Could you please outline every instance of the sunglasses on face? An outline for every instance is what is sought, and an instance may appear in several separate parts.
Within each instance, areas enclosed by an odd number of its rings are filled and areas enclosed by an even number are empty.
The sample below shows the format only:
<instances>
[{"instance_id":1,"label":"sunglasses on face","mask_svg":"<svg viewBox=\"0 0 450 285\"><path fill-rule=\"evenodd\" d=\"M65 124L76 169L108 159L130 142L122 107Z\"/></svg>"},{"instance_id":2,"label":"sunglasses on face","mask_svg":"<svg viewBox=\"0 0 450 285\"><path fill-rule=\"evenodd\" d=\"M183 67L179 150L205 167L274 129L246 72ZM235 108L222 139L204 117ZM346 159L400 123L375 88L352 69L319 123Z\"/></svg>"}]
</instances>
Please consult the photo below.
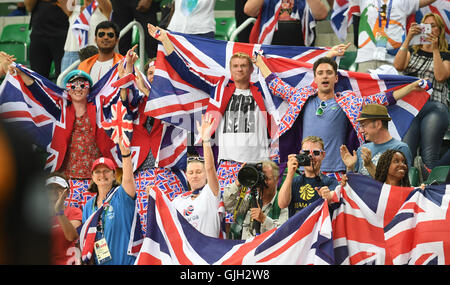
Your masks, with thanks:
<instances>
[{"instance_id":1,"label":"sunglasses on face","mask_svg":"<svg viewBox=\"0 0 450 285\"><path fill-rule=\"evenodd\" d=\"M325 108L326 110L327 105L325 101L321 101L321 102L317 110L316 111L316 115L318 116L322 116L324 112Z\"/></svg>"},{"instance_id":2,"label":"sunglasses on face","mask_svg":"<svg viewBox=\"0 0 450 285\"><path fill-rule=\"evenodd\" d=\"M87 89L91 86L90 85L88 81L78 81L71 83L67 83L66 85L66 89L69 89L74 90L78 87L80 87L82 89Z\"/></svg>"},{"instance_id":3,"label":"sunglasses on face","mask_svg":"<svg viewBox=\"0 0 450 285\"><path fill-rule=\"evenodd\" d=\"M302 150L301 149L300 154L306 155L310 155L319 156L325 151L321 150Z\"/></svg>"},{"instance_id":4,"label":"sunglasses on face","mask_svg":"<svg viewBox=\"0 0 450 285\"><path fill-rule=\"evenodd\" d=\"M98 32L97 37L101 38L105 36L105 33L109 38L113 38L115 37L115 33L113 32L107 32L109 33L102 32Z\"/></svg>"},{"instance_id":5,"label":"sunglasses on face","mask_svg":"<svg viewBox=\"0 0 450 285\"><path fill-rule=\"evenodd\" d=\"M188 164L190 162L198 161L199 162L204 162L204 158L200 157L195 157L195 156L193 157L188 157L187 160Z\"/></svg>"}]
</instances>

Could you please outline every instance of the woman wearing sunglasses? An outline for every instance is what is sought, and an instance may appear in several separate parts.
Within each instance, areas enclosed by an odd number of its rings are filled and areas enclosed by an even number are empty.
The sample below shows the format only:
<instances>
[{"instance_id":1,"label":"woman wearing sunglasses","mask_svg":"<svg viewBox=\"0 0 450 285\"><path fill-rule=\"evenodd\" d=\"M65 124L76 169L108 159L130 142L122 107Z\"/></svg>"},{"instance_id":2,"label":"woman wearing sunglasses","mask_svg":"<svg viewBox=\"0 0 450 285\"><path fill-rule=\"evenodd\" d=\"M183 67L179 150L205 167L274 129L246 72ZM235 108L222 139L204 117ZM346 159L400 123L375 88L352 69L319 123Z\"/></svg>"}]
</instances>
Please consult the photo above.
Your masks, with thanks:
<instances>
[{"instance_id":1,"label":"woman wearing sunglasses","mask_svg":"<svg viewBox=\"0 0 450 285\"><path fill-rule=\"evenodd\" d=\"M190 191L176 197L173 201L174 206L186 219L191 224L199 231L205 235L218 238L220 234L220 228L221 214L219 211L219 207L221 199L219 191L219 184L217 174L215 168L214 158L211 146L210 136L214 122L212 116L208 114L202 117L202 122L201 127L197 120L197 127L198 131L201 136L203 144L204 159L200 157L190 157L187 164L186 175Z\"/></svg>"}]
</instances>

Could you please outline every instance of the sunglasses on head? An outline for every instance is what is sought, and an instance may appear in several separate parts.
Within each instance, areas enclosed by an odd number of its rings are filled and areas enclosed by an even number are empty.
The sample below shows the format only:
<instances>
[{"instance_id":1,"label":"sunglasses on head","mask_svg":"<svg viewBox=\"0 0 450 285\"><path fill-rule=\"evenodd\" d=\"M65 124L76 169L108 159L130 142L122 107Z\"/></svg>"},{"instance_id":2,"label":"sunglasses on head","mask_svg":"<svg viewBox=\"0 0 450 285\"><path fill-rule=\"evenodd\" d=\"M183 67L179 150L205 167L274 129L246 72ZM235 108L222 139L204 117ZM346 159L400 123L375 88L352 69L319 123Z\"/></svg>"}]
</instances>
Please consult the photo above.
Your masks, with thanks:
<instances>
[{"instance_id":1,"label":"sunglasses on head","mask_svg":"<svg viewBox=\"0 0 450 285\"><path fill-rule=\"evenodd\" d=\"M204 162L204 158L195 156L191 157L188 157L187 160L188 164L190 162L198 161L199 162Z\"/></svg>"},{"instance_id":2,"label":"sunglasses on head","mask_svg":"<svg viewBox=\"0 0 450 285\"><path fill-rule=\"evenodd\" d=\"M66 85L66 89L69 89L74 90L78 87L80 87L82 89L87 89L91 86L90 85L88 81L74 81L76 82L68 83Z\"/></svg>"},{"instance_id":3,"label":"sunglasses on head","mask_svg":"<svg viewBox=\"0 0 450 285\"><path fill-rule=\"evenodd\" d=\"M115 37L115 33L113 32L107 32L109 33L102 32L98 32L97 36L100 38L104 37L106 33L106 35L110 38L114 38Z\"/></svg>"},{"instance_id":4,"label":"sunglasses on head","mask_svg":"<svg viewBox=\"0 0 450 285\"><path fill-rule=\"evenodd\" d=\"M302 150L301 149L300 154L309 155L319 156L325 151L321 150Z\"/></svg>"}]
</instances>

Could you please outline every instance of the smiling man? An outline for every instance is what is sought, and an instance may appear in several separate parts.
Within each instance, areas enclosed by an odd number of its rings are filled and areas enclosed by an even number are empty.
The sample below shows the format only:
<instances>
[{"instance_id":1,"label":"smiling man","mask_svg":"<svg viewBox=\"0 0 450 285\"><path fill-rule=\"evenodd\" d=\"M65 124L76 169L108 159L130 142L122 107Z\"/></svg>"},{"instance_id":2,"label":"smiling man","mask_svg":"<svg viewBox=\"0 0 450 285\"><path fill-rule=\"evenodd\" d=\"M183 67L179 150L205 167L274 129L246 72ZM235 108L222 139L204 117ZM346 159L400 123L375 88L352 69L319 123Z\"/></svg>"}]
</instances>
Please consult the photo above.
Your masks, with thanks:
<instances>
[{"instance_id":1,"label":"smiling man","mask_svg":"<svg viewBox=\"0 0 450 285\"><path fill-rule=\"evenodd\" d=\"M411 165L412 157L410 150L407 144L393 138L388 131L388 123L391 119L388 115L386 107L378 104L369 104L363 106L360 116L357 120L360 125L361 132L364 136L365 140L370 142L362 145L357 151L356 155L349 152L345 146L341 146L341 157L347 167L347 171L354 171L365 175L369 175L375 178L376 166L381 155L388 149L399 150L405 155L408 165Z\"/></svg>"},{"instance_id":2,"label":"smiling man","mask_svg":"<svg viewBox=\"0 0 450 285\"><path fill-rule=\"evenodd\" d=\"M98 24L96 28L95 35L95 42L98 48L99 53L93 56L88 58L79 64L78 69L82 70L90 74L94 84L114 66L117 62L124 57L120 54L115 52L114 50L119 40L119 35L120 31L118 27L114 22L109 21L105 21Z\"/></svg>"},{"instance_id":3,"label":"smiling man","mask_svg":"<svg viewBox=\"0 0 450 285\"><path fill-rule=\"evenodd\" d=\"M395 104L397 100L401 99L412 91L420 89L419 80L393 92L381 93L363 97L352 91L335 92L334 87L338 81L337 64L330 56L341 55L336 51L346 46L334 47L328 56L319 59L313 64L314 81L318 87L307 86L303 88L296 88L291 86L272 73L259 55L255 62L266 79L269 89L273 94L280 97L289 102L296 102L296 104L290 104L290 124L300 124L298 128L292 127L298 131L301 138L312 136L322 137L325 145L324 149L327 154L322 163L322 171L339 180L341 176L347 169L339 154L341 145L347 145L350 150L355 150L360 143L364 143L364 137L357 119L364 105L374 103L385 105ZM283 162L282 147L280 149L280 155ZM299 139L293 136L292 140Z\"/></svg>"}]
</instances>

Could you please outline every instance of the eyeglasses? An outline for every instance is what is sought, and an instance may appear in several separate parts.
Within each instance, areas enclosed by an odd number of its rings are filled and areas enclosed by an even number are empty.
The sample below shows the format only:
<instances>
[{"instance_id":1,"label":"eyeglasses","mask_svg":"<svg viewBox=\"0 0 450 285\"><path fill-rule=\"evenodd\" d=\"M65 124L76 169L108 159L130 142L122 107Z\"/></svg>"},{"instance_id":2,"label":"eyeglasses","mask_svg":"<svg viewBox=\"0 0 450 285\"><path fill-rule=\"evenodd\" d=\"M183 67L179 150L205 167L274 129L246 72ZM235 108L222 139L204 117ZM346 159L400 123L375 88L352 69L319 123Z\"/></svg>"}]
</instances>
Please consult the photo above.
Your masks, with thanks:
<instances>
[{"instance_id":1,"label":"eyeglasses","mask_svg":"<svg viewBox=\"0 0 450 285\"><path fill-rule=\"evenodd\" d=\"M204 158L195 156L191 157L188 157L187 160L188 164L190 162L198 161L199 162L204 162Z\"/></svg>"},{"instance_id":2,"label":"eyeglasses","mask_svg":"<svg viewBox=\"0 0 450 285\"><path fill-rule=\"evenodd\" d=\"M317 110L316 111L316 115L318 116L322 116L324 112L325 108L326 110L327 105L325 101L321 101L321 102Z\"/></svg>"},{"instance_id":3,"label":"eyeglasses","mask_svg":"<svg viewBox=\"0 0 450 285\"><path fill-rule=\"evenodd\" d=\"M302 150L301 149L300 154L309 155L319 156L325 151L321 150Z\"/></svg>"},{"instance_id":4,"label":"eyeglasses","mask_svg":"<svg viewBox=\"0 0 450 285\"><path fill-rule=\"evenodd\" d=\"M97 37L101 38L105 36L105 33L109 38L113 38L115 37L115 33L113 32L107 32L109 33L102 32L98 32Z\"/></svg>"},{"instance_id":5,"label":"eyeglasses","mask_svg":"<svg viewBox=\"0 0 450 285\"><path fill-rule=\"evenodd\" d=\"M82 89L87 89L91 86L90 85L88 81L75 81L77 82L67 83L66 85L66 89L69 89L74 90L78 87L80 87Z\"/></svg>"}]
</instances>

